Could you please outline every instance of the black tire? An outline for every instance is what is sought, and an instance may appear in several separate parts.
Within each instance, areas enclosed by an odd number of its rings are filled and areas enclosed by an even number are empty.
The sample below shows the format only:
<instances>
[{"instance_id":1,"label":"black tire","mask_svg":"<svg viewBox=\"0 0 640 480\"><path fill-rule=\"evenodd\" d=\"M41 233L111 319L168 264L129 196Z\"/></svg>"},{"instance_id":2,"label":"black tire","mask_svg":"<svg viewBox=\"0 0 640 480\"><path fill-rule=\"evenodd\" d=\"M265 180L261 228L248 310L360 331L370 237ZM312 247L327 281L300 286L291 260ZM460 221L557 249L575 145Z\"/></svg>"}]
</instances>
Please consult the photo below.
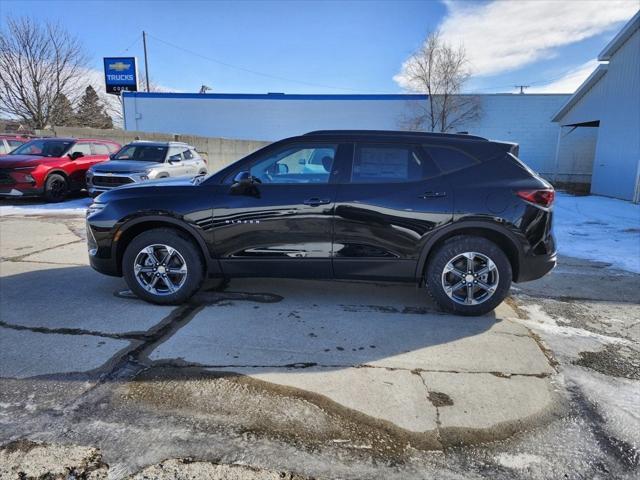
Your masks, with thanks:
<instances>
[{"instance_id":1,"label":"black tire","mask_svg":"<svg viewBox=\"0 0 640 480\"><path fill-rule=\"evenodd\" d=\"M425 276L425 282L431 296L440 307L448 312L460 315L471 316L483 315L492 311L502 302L508 293L512 282L512 271L510 262L501 248L488 239L481 237L460 235L446 240L429 258ZM456 301L447 294L443 285L443 273L448 263L457 256L467 252L476 252L489 258L496 266L498 277L494 292L485 300L477 304L463 304Z\"/></svg>"},{"instance_id":2,"label":"black tire","mask_svg":"<svg viewBox=\"0 0 640 480\"><path fill-rule=\"evenodd\" d=\"M136 236L126 248L122 262L122 269L125 280L130 289L139 297L151 303L163 305L175 305L184 303L199 290L205 277L205 262L197 245L187 236L176 230L168 228L159 228L147 231ZM138 280L135 273L135 263L139 253L150 245L166 245L176 250L183 259L187 269L186 278L182 284L175 292L166 294L156 294L145 289Z\"/></svg>"},{"instance_id":3,"label":"black tire","mask_svg":"<svg viewBox=\"0 0 640 480\"><path fill-rule=\"evenodd\" d=\"M64 200L69 192L69 187L66 178L60 174L55 174L55 173L48 176L45 183L44 193L44 197L47 202L56 203Z\"/></svg>"}]
</instances>

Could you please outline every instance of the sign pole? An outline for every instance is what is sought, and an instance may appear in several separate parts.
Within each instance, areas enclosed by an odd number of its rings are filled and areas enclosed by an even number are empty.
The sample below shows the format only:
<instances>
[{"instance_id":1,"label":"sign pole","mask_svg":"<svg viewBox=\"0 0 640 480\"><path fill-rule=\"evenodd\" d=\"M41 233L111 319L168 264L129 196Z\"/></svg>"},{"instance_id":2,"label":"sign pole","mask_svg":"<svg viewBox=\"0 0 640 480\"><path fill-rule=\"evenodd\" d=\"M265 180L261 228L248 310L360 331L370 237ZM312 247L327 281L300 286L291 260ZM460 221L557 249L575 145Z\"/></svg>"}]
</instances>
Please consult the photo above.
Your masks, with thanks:
<instances>
[{"instance_id":1,"label":"sign pole","mask_svg":"<svg viewBox=\"0 0 640 480\"><path fill-rule=\"evenodd\" d=\"M148 92L150 91L149 86L149 80L148 63L147 50L146 37L146 33L147 32L143 31L143 47L144 51L145 67L146 87L146 91Z\"/></svg>"}]
</instances>

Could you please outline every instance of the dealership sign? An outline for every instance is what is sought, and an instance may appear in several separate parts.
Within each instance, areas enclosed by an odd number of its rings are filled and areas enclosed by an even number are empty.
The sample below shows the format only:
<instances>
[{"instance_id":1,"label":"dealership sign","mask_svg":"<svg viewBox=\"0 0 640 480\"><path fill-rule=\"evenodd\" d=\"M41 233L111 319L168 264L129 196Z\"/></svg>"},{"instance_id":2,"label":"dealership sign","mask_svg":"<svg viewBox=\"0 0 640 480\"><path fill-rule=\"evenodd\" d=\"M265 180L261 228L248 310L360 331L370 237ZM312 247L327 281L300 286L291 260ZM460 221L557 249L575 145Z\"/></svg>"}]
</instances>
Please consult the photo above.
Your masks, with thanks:
<instances>
[{"instance_id":1,"label":"dealership sign","mask_svg":"<svg viewBox=\"0 0 640 480\"><path fill-rule=\"evenodd\" d=\"M104 57L104 65L106 93L119 94L124 91L137 91L137 78L136 57Z\"/></svg>"}]
</instances>

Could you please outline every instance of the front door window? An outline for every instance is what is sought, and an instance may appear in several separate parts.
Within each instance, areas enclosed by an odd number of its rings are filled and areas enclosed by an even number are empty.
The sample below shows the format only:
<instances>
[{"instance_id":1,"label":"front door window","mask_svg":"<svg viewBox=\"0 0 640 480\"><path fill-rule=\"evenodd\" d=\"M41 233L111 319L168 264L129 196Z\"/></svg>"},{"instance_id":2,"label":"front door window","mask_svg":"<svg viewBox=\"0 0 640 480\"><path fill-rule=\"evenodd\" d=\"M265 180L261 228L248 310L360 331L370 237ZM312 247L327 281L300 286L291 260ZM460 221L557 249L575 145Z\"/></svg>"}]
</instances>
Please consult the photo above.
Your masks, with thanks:
<instances>
[{"instance_id":1,"label":"front door window","mask_svg":"<svg viewBox=\"0 0 640 480\"><path fill-rule=\"evenodd\" d=\"M305 183L324 184L328 183L336 152L336 145L303 145L291 146L270 155L254 163L250 170L251 175L259 180L264 184L296 184Z\"/></svg>"}]
</instances>

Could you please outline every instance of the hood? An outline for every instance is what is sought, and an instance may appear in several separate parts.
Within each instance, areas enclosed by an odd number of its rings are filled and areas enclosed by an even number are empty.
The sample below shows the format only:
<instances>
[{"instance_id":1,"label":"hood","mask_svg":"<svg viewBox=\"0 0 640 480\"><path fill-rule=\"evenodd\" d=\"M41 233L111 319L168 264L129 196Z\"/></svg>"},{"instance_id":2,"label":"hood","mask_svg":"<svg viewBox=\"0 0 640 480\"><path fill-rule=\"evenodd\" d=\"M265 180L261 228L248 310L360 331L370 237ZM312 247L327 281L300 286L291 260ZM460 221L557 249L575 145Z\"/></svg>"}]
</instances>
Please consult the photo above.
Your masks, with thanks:
<instances>
[{"instance_id":1,"label":"hood","mask_svg":"<svg viewBox=\"0 0 640 480\"><path fill-rule=\"evenodd\" d=\"M9 155L11 154L0 157L0 168L12 168L21 167L36 166L40 164L59 160L59 157L46 157L35 155Z\"/></svg>"},{"instance_id":2,"label":"hood","mask_svg":"<svg viewBox=\"0 0 640 480\"><path fill-rule=\"evenodd\" d=\"M100 163L92 167L91 171L95 173L128 173L144 171L150 168L154 168L162 164L155 162L134 161L126 160L112 160Z\"/></svg>"},{"instance_id":3,"label":"hood","mask_svg":"<svg viewBox=\"0 0 640 480\"><path fill-rule=\"evenodd\" d=\"M187 177L178 178L153 180L143 182L126 184L100 194L95 200L97 202L106 202L120 198L135 197L138 193L143 194L149 193L156 194L174 193L176 189L183 192L185 188L192 188L199 185L200 181Z\"/></svg>"},{"instance_id":4,"label":"hood","mask_svg":"<svg viewBox=\"0 0 640 480\"><path fill-rule=\"evenodd\" d=\"M145 182L127 184L120 187L119 189L131 188L135 188L142 187L140 188L155 187L182 186L192 186L197 184L200 182L195 182L192 177L179 177L177 178L166 178L154 180L144 181Z\"/></svg>"}]
</instances>

